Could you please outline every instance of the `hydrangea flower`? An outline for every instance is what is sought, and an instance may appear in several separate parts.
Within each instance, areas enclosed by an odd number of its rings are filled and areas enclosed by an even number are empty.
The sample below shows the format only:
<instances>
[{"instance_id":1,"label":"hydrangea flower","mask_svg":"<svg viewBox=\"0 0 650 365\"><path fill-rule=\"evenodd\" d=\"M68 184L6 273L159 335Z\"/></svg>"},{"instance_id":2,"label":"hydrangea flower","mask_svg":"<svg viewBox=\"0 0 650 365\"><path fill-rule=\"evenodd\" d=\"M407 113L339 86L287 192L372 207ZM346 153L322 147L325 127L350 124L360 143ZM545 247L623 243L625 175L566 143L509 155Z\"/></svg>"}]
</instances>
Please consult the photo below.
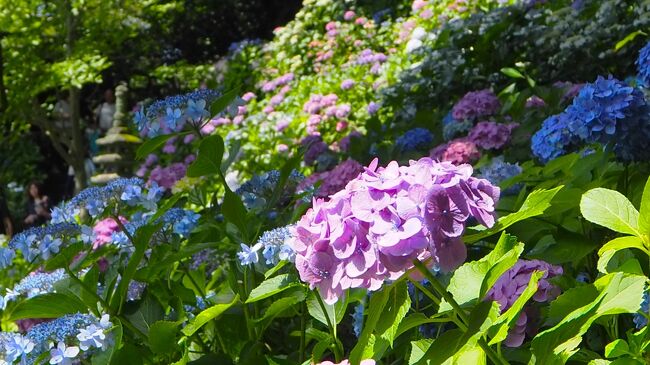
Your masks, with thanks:
<instances>
[{"instance_id":1,"label":"hydrangea flower","mask_svg":"<svg viewBox=\"0 0 650 365\"><path fill-rule=\"evenodd\" d=\"M544 272L538 283L538 288L532 299L536 302L540 303L549 302L558 296L562 292L560 288L550 283L549 279L555 276L562 275L563 271L562 267L550 264L546 262L538 260L524 260L520 259L515 265L503 274L489 291L485 298L499 302L501 313L509 309L519 297L528 285L533 272L538 271ZM532 327L533 323L529 320L529 316L534 313L532 310L522 311L518 319L515 327L511 329L504 343L508 347L518 347L523 343L526 333L527 327Z\"/></svg>"},{"instance_id":2,"label":"hydrangea flower","mask_svg":"<svg viewBox=\"0 0 650 365\"><path fill-rule=\"evenodd\" d=\"M314 365L351 365L351 363L346 359L339 363L334 363L330 361L324 361ZM373 360L371 359L367 359L360 362L360 365L374 365L377 363Z\"/></svg>"},{"instance_id":3,"label":"hydrangea flower","mask_svg":"<svg viewBox=\"0 0 650 365\"><path fill-rule=\"evenodd\" d=\"M430 147L433 141L433 134L428 130L424 128L415 128L408 131L401 136L396 140L395 145L398 151L403 152L413 151L420 150L425 150Z\"/></svg>"},{"instance_id":4,"label":"hydrangea flower","mask_svg":"<svg viewBox=\"0 0 650 365\"><path fill-rule=\"evenodd\" d=\"M503 156L493 158L491 163L480 168L480 176L495 185L499 185L504 181L512 178L520 174L523 169L517 164L508 163L504 161ZM515 194L522 188L522 184L516 184L502 191L502 195L508 195Z\"/></svg>"},{"instance_id":5,"label":"hydrangea flower","mask_svg":"<svg viewBox=\"0 0 650 365\"><path fill-rule=\"evenodd\" d=\"M454 119L461 121L467 119L474 120L496 114L501 109L501 103L495 94L490 89L486 89L482 90L469 92L454 105L452 109L452 115Z\"/></svg>"},{"instance_id":6,"label":"hydrangea flower","mask_svg":"<svg viewBox=\"0 0 650 365\"><path fill-rule=\"evenodd\" d=\"M290 227L286 226L264 232L255 246L260 245L263 249L263 255L267 265L275 266L279 261L284 260L293 261L295 255L290 246L285 243L291 234Z\"/></svg>"},{"instance_id":7,"label":"hydrangea flower","mask_svg":"<svg viewBox=\"0 0 650 365\"><path fill-rule=\"evenodd\" d=\"M468 120L464 120L458 121L453 118L450 111L443 120L443 138L445 141L449 141L463 134L470 131L474 125L472 121Z\"/></svg>"},{"instance_id":8,"label":"hydrangea flower","mask_svg":"<svg viewBox=\"0 0 650 365\"><path fill-rule=\"evenodd\" d=\"M259 175L255 175L249 180L240 186L235 192L241 196L244 204L249 209L258 209L264 207L272 198L275 189L280 180L280 171L274 170ZM281 206L286 205L293 195L298 185L305 177L297 171L293 170L285 184L284 189L277 203Z\"/></svg>"},{"instance_id":9,"label":"hydrangea flower","mask_svg":"<svg viewBox=\"0 0 650 365\"><path fill-rule=\"evenodd\" d=\"M543 162L547 162L560 156L568 152L568 148L574 143L575 139L571 134L568 128L569 121L566 114L552 115L544 121L540 130L535 133L532 138L531 147L534 155Z\"/></svg>"},{"instance_id":10,"label":"hydrangea flower","mask_svg":"<svg viewBox=\"0 0 650 365\"><path fill-rule=\"evenodd\" d=\"M424 158L401 167L394 161L385 167L378 167L378 160L373 161L359 176L348 183L344 189L331 196L329 201L315 199L312 206L292 230L291 245L296 252L295 264L303 281L309 283L312 289L318 288L327 303L334 304L347 288L379 289L385 280L393 280L399 277L412 266L412 260L432 258L433 264L446 271L455 268L464 261L466 253L464 244L458 237L464 228L465 220L472 216L481 223L491 227L494 223L494 208L499 196L499 190L487 181L472 177L471 165L456 166L448 162L436 162L429 158ZM446 223L440 224L434 216L453 219L453 230ZM454 208L453 217L444 211L445 207Z\"/></svg>"},{"instance_id":11,"label":"hydrangea flower","mask_svg":"<svg viewBox=\"0 0 650 365\"><path fill-rule=\"evenodd\" d=\"M58 223L40 227L34 227L15 235L9 243L9 248L13 250L20 250L25 260L29 262L35 262L39 260L46 260L53 254L57 253L60 249L64 242L76 242L78 236L81 230L80 226L73 223ZM13 255L5 253L8 258Z\"/></svg>"},{"instance_id":12,"label":"hydrangea flower","mask_svg":"<svg viewBox=\"0 0 650 365\"><path fill-rule=\"evenodd\" d=\"M19 334L15 334L8 339L3 345L5 352L5 359L8 363L12 363L19 359L21 360L21 364L26 364L27 355L31 353L34 350L35 344L32 340Z\"/></svg>"},{"instance_id":13,"label":"hydrangea flower","mask_svg":"<svg viewBox=\"0 0 650 365\"><path fill-rule=\"evenodd\" d=\"M263 247L262 243L258 243L251 247L247 246L247 245L243 243L240 245L241 249L237 254L239 261L242 266L246 266L258 263L259 261L258 251Z\"/></svg>"},{"instance_id":14,"label":"hydrangea flower","mask_svg":"<svg viewBox=\"0 0 650 365\"><path fill-rule=\"evenodd\" d=\"M73 360L78 356L80 351L79 347L73 346L68 346L63 342L59 342L58 345L50 350L50 355L51 357L49 361L50 364L71 365L73 364Z\"/></svg>"},{"instance_id":15,"label":"hydrangea flower","mask_svg":"<svg viewBox=\"0 0 650 365\"><path fill-rule=\"evenodd\" d=\"M54 285L68 276L63 269L59 269L52 272L33 272L24 278L11 289L8 289L5 297L5 301L11 301L20 296L24 296L27 298L31 298L40 295L55 292Z\"/></svg>"},{"instance_id":16,"label":"hydrangea flower","mask_svg":"<svg viewBox=\"0 0 650 365\"><path fill-rule=\"evenodd\" d=\"M465 138L459 138L437 147L430 151L430 157L442 161L448 161L457 164L463 164L470 163L479 159L480 157L480 153L475 143Z\"/></svg>"},{"instance_id":17,"label":"hydrangea flower","mask_svg":"<svg viewBox=\"0 0 650 365\"><path fill-rule=\"evenodd\" d=\"M479 147L485 149L501 149L509 142L512 131L514 128L519 127L517 123L504 124L489 121L479 122L470 132L467 138Z\"/></svg>"},{"instance_id":18,"label":"hydrangea flower","mask_svg":"<svg viewBox=\"0 0 650 365\"><path fill-rule=\"evenodd\" d=\"M649 42L640 50L639 55L635 63L637 67L638 74L638 78L643 81L644 86L650 86L650 42Z\"/></svg>"},{"instance_id":19,"label":"hydrangea flower","mask_svg":"<svg viewBox=\"0 0 650 365\"><path fill-rule=\"evenodd\" d=\"M648 325L648 316L650 316L650 292L646 290L643 294L643 300L640 307L640 311L644 314L639 313L635 313L633 320L637 329L640 329Z\"/></svg>"},{"instance_id":20,"label":"hydrangea flower","mask_svg":"<svg viewBox=\"0 0 650 365\"><path fill-rule=\"evenodd\" d=\"M185 94L168 97L162 100L156 101L147 107L145 111L137 113L134 122L141 134L152 138L162 133L166 134L177 131L182 130L187 122L195 123L200 122L209 115L205 107L221 96L221 93L215 90L205 89L201 89Z\"/></svg>"},{"instance_id":21,"label":"hydrangea flower","mask_svg":"<svg viewBox=\"0 0 650 365\"><path fill-rule=\"evenodd\" d=\"M345 188L346 184L351 180L357 177L363 170L363 166L353 159L347 159L339 164L333 169L329 171L317 172L311 175L301 182L298 187L298 191L306 191L320 181L321 185L313 192L313 196L322 198L326 198Z\"/></svg>"}]
</instances>

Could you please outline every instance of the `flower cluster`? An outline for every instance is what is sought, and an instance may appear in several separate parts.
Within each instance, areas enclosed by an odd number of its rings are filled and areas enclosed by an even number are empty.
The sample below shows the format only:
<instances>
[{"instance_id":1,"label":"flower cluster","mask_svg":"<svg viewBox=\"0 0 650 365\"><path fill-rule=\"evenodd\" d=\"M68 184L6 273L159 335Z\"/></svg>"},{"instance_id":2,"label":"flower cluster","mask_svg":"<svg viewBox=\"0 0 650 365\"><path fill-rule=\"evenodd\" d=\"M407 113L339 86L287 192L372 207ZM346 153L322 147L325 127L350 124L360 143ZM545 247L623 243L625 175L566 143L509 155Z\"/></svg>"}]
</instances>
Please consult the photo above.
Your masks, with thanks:
<instances>
[{"instance_id":1,"label":"flower cluster","mask_svg":"<svg viewBox=\"0 0 650 365\"><path fill-rule=\"evenodd\" d=\"M431 147L433 140L433 135L428 129L422 128L415 128L406 132L401 136L396 139L395 146L399 152L404 152L420 150L426 150Z\"/></svg>"},{"instance_id":2,"label":"flower cluster","mask_svg":"<svg viewBox=\"0 0 650 365\"><path fill-rule=\"evenodd\" d=\"M348 159L339 164L334 169L327 171L314 173L301 182L298 187L298 191L307 191L318 182L322 184L313 192L313 196L321 198L326 198L345 188L346 184L351 180L357 177L363 170L363 166L353 159Z\"/></svg>"},{"instance_id":3,"label":"flower cluster","mask_svg":"<svg viewBox=\"0 0 650 365\"><path fill-rule=\"evenodd\" d=\"M329 149L328 145L323 141L321 135L311 135L302 139L301 144L305 151L303 158L303 160L307 166L313 165L317 161L319 157L326 153Z\"/></svg>"},{"instance_id":4,"label":"flower cluster","mask_svg":"<svg viewBox=\"0 0 650 365\"><path fill-rule=\"evenodd\" d=\"M254 176L237 189L236 193L241 196L244 204L249 209L259 209L265 207L267 203L271 201L275 189L280 180L280 171L273 170L263 174ZM284 205L288 202L295 191L298 185L305 177L297 171L294 170L289 176L277 201L280 206Z\"/></svg>"},{"instance_id":5,"label":"flower cluster","mask_svg":"<svg viewBox=\"0 0 650 365\"><path fill-rule=\"evenodd\" d=\"M294 78L294 73L287 73L276 78L270 81L264 82L261 88L263 92L268 93L273 91L280 87L284 86L290 83Z\"/></svg>"},{"instance_id":6,"label":"flower cluster","mask_svg":"<svg viewBox=\"0 0 650 365\"><path fill-rule=\"evenodd\" d=\"M107 348L112 340L109 332L113 325L109 320L108 314L99 319L91 315L78 313L61 317L50 321L34 325L25 335L4 332L0 333L0 358L8 364L13 364L17 362L21 364L32 364L41 363L41 356L49 356L49 364L70 364L75 363Z\"/></svg>"},{"instance_id":7,"label":"flower cluster","mask_svg":"<svg viewBox=\"0 0 650 365\"><path fill-rule=\"evenodd\" d=\"M598 77L596 81L585 85L574 99L572 104L561 114L549 117L543 124L541 129L532 137L532 151L541 161L548 161L568 152L581 145L593 143L613 144L614 150L619 158L625 161L645 160L650 157L650 152L643 146L650 134L650 122L649 115L650 109L641 90L627 85L617 79Z\"/></svg>"},{"instance_id":8,"label":"flower cluster","mask_svg":"<svg viewBox=\"0 0 650 365\"><path fill-rule=\"evenodd\" d=\"M448 113L443 120L443 137L445 141L449 141L457 137L462 134L466 133L470 131L474 125L473 121L469 120L464 120L458 121L454 119L450 113Z\"/></svg>"},{"instance_id":9,"label":"flower cluster","mask_svg":"<svg viewBox=\"0 0 650 365\"><path fill-rule=\"evenodd\" d=\"M207 89L201 89L190 93L168 97L162 100L157 101L148 106L144 112L141 110L136 113L134 122L141 134L152 138L161 134L168 134L182 130L187 122L194 123L199 123L209 117L209 113L206 108L215 100L221 96L219 91Z\"/></svg>"},{"instance_id":10,"label":"flower cluster","mask_svg":"<svg viewBox=\"0 0 650 365\"><path fill-rule=\"evenodd\" d=\"M465 138L459 138L438 146L430 151L430 157L442 161L447 161L456 164L464 164L474 162L480 158L480 153L475 143Z\"/></svg>"},{"instance_id":11,"label":"flower cluster","mask_svg":"<svg viewBox=\"0 0 650 365\"><path fill-rule=\"evenodd\" d=\"M560 294L560 288L550 283L549 279L555 276L562 275L563 271L562 267L553 265L543 261L537 260L520 260L515 265L503 274L497 281L487 294L486 298L498 302L502 313L509 309L519 297L528 285L531 277L535 271L539 271L543 272L543 277L539 280L537 290L533 297L534 301L540 303L551 301ZM527 311L522 311L515 327L511 329L504 343L510 347L517 347L522 344L526 335L526 331L534 330L534 323L527 318L534 313L531 309Z\"/></svg>"},{"instance_id":12,"label":"flower cluster","mask_svg":"<svg viewBox=\"0 0 650 365\"><path fill-rule=\"evenodd\" d=\"M370 49L364 49L358 56L356 60L356 65L371 65L370 73L375 74L379 74L382 64L388 60L387 56L383 53L379 52L375 52Z\"/></svg>"},{"instance_id":13,"label":"flower cluster","mask_svg":"<svg viewBox=\"0 0 650 365\"><path fill-rule=\"evenodd\" d=\"M49 273L43 272L35 272L30 274L24 278L16 285L11 289L7 289L7 293L3 299L0 295L0 308L5 309L9 301L12 301L19 297L31 298L42 294L54 292L54 284L62 280L67 277L63 269L59 269Z\"/></svg>"},{"instance_id":14,"label":"flower cluster","mask_svg":"<svg viewBox=\"0 0 650 365\"><path fill-rule=\"evenodd\" d=\"M466 119L473 120L480 118L487 117L495 114L501 109L501 103L495 94L489 89L484 90L469 92L454 105L452 109L452 115L455 120L461 121Z\"/></svg>"},{"instance_id":15,"label":"flower cluster","mask_svg":"<svg viewBox=\"0 0 650 365\"><path fill-rule=\"evenodd\" d=\"M519 127L517 123L504 124L488 121L480 122L469 132L468 139L482 149L501 149L509 142L512 131L514 128Z\"/></svg>"},{"instance_id":16,"label":"flower cluster","mask_svg":"<svg viewBox=\"0 0 650 365\"><path fill-rule=\"evenodd\" d=\"M293 262L295 255L292 248L287 244L287 240L291 237L290 225L264 232L255 245L249 247L243 244L241 245L242 249L238 254L238 257L242 266L258 263L259 259L258 252L261 249L266 265L273 266L277 265L281 261L289 261Z\"/></svg>"},{"instance_id":17,"label":"flower cluster","mask_svg":"<svg viewBox=\"0 0 650 365\"><path fill-rule=\"evenodd\" d=\"M636 61L637 69L638 73L638 77L643 83L646 87L650 86L650 41L640 50L639 55Z\"/></svg>"},{"instance_id":18,"label":"flower cluster","mask_svg":"<svg viewBox=\"0 0 650 365\"><path fill-rule=\"evenodd\" d=\"M495 185L499 185L504 181L512 178L520 174L523 170L517 163L513 164L504 161L503 156L499 156L492 159L491 163L480 168L480 176ZM516 184L502 191L503 196L504 195L516 194L522 188L522 184Z\"/></svg>"},{"instance_id":19,"label":"flower cluster","mask_svg":"<svg viewBox=\"0 0 650 365\"><path fill-rule=\"evenodd\" d=\"M112 242L112 238L115 233L121 230L115 219L111 217L112 218L106 218L99 221L94 225L93 230L93 248L96 249L104 245ZM127 219L123 217L120 217L120 220L124 225L128 223Z\"/></svg>"},{"instance_id":20,"label":"flower cluster","mask_svg":"<svg viewBox=\"0 0 650 365\"><path fill-rule=\"evenodd\" d=\"M447 272L456 267L466 258L466 249L460 238L470 215L486 226L494 225L494 209L499 196L499 189L485 180L472 177L472 168L468 165L456 166L450 163L433 161L428 157L401 167L394 161L385 167L378 167L377 159L342 190L331 196L330 200L315 199L313 205L293 229L291 244L296 252L296 265L302 280L319 289L326 302L334 304L347 288L379 289L385 280L397 278L412 266L413 260L431 258L434 265Z\"/></svg>"},{"instance_id":21,"label":"flower cluster","mask_svg":"<svg viewBox=\"0 0 650 365\"><path fill-rule=\"evenodd\" d=\"M54 255L58 253L63 247L71 242L76 242L76 238L81 232L81 227L73 223L56 223L41 227L34 227L20 233L13 237L9 244L10 250L19 250L22 254L24 259L31 263L42 260L47 260ZM6 251L5 267L10 265L15 255Z\"/></svg>"},{"instance_id":22,"label":"flower cluster","mask_svg":"<svg viewBox=\"0 0 650 365\"><path fill-rule=\"evenodd\" d=\"M336 125L336 130L340 132L347 128L348 123L345 119L350 115L351 107L349 104L343 104L337 105L338 97L336 94L329 94L325 95L313 94L310 98L303 106L303 111L309 114L307 122L307 132L310 136L318 134L318 127L324 122L332 120L338 121ZM351 87L349 83L347 85Z\"/></svg>"}]
</instances>

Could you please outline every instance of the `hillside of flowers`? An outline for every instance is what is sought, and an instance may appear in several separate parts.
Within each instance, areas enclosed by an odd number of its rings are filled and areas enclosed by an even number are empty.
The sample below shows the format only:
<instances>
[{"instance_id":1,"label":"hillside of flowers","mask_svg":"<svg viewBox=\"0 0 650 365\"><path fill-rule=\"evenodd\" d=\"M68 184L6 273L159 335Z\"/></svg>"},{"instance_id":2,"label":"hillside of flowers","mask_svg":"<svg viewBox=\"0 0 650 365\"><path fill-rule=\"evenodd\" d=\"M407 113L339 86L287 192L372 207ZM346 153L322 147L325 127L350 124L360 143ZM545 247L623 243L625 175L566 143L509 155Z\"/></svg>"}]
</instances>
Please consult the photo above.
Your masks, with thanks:
<instances>
[{"instance_id":1,"label":"hillside of flowers","mask_svg":"<svg viewBox=\"0 0 650 365\"><path fill-rule=\"evenodd\" d=\"M18 233L0 249L0 364L304 364L339 365L462 364L648 364L650 355L650 0L306 0L293 21L275 30L271 41L246 40L232 45L217 89L203 88L134 105L130 128L143 138L133 175L90 187L52 209L50 223Z\"/></svg>"}]
</instances>

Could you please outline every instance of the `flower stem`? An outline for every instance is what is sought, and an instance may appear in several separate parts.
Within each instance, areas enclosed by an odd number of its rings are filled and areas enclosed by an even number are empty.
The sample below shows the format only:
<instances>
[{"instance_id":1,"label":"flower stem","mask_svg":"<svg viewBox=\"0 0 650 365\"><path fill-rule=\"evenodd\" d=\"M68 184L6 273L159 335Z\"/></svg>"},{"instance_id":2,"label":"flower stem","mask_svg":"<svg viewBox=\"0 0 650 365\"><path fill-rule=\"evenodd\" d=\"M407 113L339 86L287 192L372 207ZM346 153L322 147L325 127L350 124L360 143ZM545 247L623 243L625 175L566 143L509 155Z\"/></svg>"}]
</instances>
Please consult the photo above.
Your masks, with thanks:
<instances>
[{"instance_id":1,"label":"flower stem","mask_svg":"<svg viewBox=\"0 0 650 365\"><path fill-rule=\"evenodd\" d=\"M339 344L336 333L336 328L329 317L326 307L319 292L316 292L315 295L323 313L327 323L333 342L333 349L335 357L337 363L342 361L342 352L340 348L339 349Z\"/></svg>"},{"instance_id":2,"label":"flower stem","mask_svg":"<svg viewBox=\"0 0 650 365\"><path fill-rule=\"evenodd\" d=\"M467 331L469 323L469 318L465 312L455 300L451 294L442 285L437 279L422 262L416 259L414 260L414 264L417 268L429 281L434 290L448 303L450 304L458 318L458 320L454 321L463 331ZM492 349L482 337L476 341L486 354L494 364L503 365L509 363Z\"/></svg>"}]
</instances>

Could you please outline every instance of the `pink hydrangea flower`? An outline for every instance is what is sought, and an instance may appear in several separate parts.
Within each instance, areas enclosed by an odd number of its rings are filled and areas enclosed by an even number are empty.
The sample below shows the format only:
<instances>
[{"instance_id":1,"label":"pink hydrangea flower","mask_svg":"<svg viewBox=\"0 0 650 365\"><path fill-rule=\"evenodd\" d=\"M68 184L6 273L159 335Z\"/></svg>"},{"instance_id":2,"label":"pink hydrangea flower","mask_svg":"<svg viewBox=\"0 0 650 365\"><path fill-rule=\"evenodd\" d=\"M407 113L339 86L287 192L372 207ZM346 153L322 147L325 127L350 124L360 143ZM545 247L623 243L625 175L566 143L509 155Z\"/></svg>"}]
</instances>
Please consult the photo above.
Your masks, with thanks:
<instances>
[{"instance_id":1,"label":"pink hydrangea flower","mask_svg":"<svg viewBox=\"0 0 650 365\"><path fill-rule=\"evenodd\" d=\"M456 139L435 148L430 152L430 156L435 159L442 161L448 161L457 164L463 164L470 163L479 159L480 158L480 154L475 143L466 139Z\"/></svg>"},{"instance_id":2,"label":"pink hydrangea flower","mask_svg":"<svg viewBox=\"0 0 650 365\"><path fill-rule=\"evenodd\" d=\"M318 288L326 302L332 304L349 288L379 289L385 280L395 280L411 268L415 259L426 260L430 258L433 264L445 271L453 270L465 260L467 250L460 238L468 218L472 215L481 223L491 227L494 223L494 212L500 189L491 185L488 181L472 177L472 167L468 165L456 166L448 162L437 162L428 157L415 161L410 161L408 166L400 166L394 161L380 168L376 159L341 190L331 195L329 200L316 198L312 206L292 230L291 246L296 253L296 266L303 281L309 283L312 289ZM324 182L332 177L332 172Z\"/></svg>"},{"instance_id":3,"label":"pink hydrangea flower","mask_svg":"<svg viewBox=\"0 0 650 365\"><path fill-rule=\"evenodd\" d=\"M493 300L499 303L501 313L509 309L520 296L528 285L533 272L538 271L544 272L538 283L538 288L532 300L539 303L549 302L556 298L561 292L560 288L550 283L549 279L556 276L562 275L563 271L562 267L550 264L540 260L526 260L520 259L516 264L501 276L487 294L486 299ZM534 308L528 305L517 320L515 327L511 329L504 343L508 347L519 347L523 342L527 333L533 333L536 331L535 324L532 320L535 314Z\"/></svg>"},{"instance_id":4,"label":"pink hydrangea flower","mask_svg":"<svg viewBox=\"0 0 650 365\"><path fill-rule=\"evenodd\" d=\"M121 230L115 219L111 218L107 218L97 222L93 228L93 231L95 235L95 239L93 242L93 249L96 249L106 244L111 242L112 234ZM125 224L129 221L124 217L120 217L121 224Z\"/></svg>"},{"instance_id":5,"label":"pink hydrangea flower","mask_svg":"<svg viewBox=\"0 0 650 365\"><path fill-rule=\"evenodd\" d=\"M350 10L349 10L344 13L344 20L349 21L353 19L356 15L354 11Z\"/></svg>"},{"instance_id":6,"label":"pink hydrangea flower","mask_svg":"<svg viewBox=\"0 0 650 365\"><path fill-rule=\"evenodd\" d=\"M243 100L247 102L249 102L257 97L256 96L253 92L246 92L242 97Z\"/></svg>"},{"instance_id":7,"label":"pink hydrangea flower","mask_svg":"<svg viewBox=\"0 0 650 365\"><path fill-rule=\"evenodd\" d=\"M477 124L470 132L468 136L468 139L479 147L485 149L501 149L510 141L511 133L514 128L518 127L518 123L502 124L489 121L485 121Z\"/></svg>"}]
</instances>

